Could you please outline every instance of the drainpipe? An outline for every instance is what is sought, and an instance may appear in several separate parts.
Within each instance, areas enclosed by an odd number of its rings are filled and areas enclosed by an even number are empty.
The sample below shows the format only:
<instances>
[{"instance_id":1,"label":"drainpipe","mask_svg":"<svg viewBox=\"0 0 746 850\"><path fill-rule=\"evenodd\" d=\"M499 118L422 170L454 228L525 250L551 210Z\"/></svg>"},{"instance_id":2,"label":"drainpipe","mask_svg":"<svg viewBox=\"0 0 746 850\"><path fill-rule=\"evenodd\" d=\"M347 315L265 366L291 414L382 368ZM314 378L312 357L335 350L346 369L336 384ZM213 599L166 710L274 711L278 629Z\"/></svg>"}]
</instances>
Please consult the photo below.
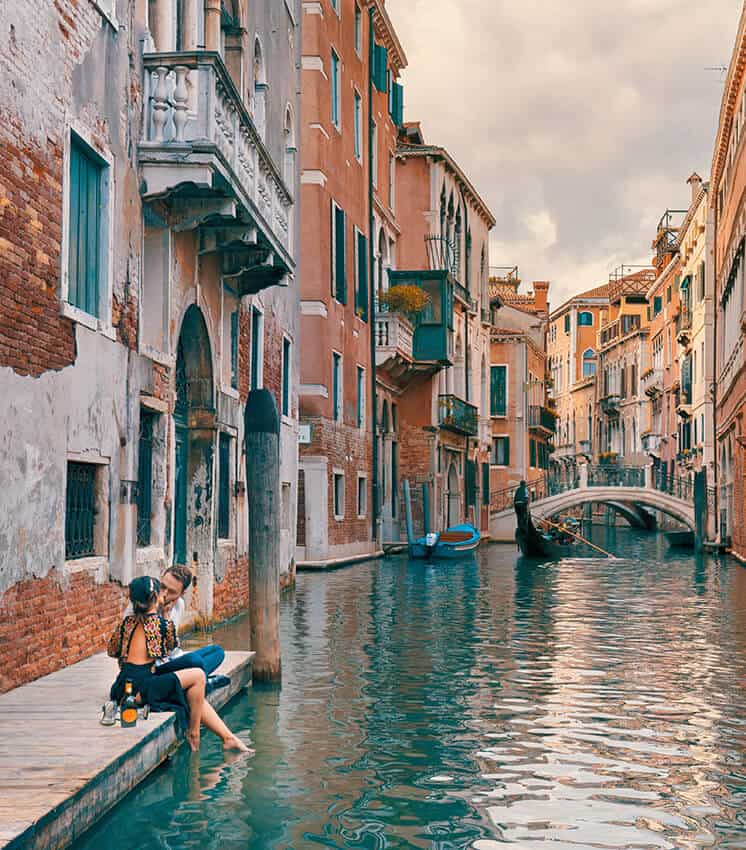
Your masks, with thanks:
<instances>
[{"instance_id":1,"label":"drainpipe","mask_svg":"<svg viewBox=\"0 0 746 850\"><path fill-rule=\"evenodd\" d=\"M371 512L372 538L375 542L378 538L379 494L378 470L377 415L376 343L375 297L374 292L374 231L375 227L374 212L373 136L373 73L375 40L374 35L374 22L375 8L372 4L369 8L369 51L368 96L369 119L368 124L368 173L369 241L369 267L368 271L369 287L370 356L371 394L372 463L372 499Z\"/></svg>"}]
</instances>

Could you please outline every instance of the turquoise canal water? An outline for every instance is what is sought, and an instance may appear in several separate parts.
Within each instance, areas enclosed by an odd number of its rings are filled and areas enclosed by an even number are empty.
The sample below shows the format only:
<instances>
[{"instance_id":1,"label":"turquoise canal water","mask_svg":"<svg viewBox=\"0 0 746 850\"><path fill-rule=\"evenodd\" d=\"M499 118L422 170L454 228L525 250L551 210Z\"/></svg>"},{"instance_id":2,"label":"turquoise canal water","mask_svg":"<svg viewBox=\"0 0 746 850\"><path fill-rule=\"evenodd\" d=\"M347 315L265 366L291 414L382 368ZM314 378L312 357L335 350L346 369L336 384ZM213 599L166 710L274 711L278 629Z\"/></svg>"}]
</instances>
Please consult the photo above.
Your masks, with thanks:
<instances>
[{"instance_id":1,"label":"turquoise canal water","mask_svg":"<svg viewBox=\"0 0 746 850\"><path fill-rule=\"evenodd\" d=\"M229 723L257 748L254 759L225 760L215 738L206 734L198 758L182 750L76 845L80 848L239 850L253 848L419 848L438 850L501 848L506 842L525 850L587 850L591 848L746 848L746 569L733 562L668 554L662 536L621 531L598 539L626 557L619 561L569 561L538 567L517 563L513 546L486 547L475 560L432 568L397 557L324 574L303 574L282 605L283 687L258 687L236 699L224 713ZM229 649L247 646L247 623L239 621L216 635Z\"/></svg>"}]
</instances>

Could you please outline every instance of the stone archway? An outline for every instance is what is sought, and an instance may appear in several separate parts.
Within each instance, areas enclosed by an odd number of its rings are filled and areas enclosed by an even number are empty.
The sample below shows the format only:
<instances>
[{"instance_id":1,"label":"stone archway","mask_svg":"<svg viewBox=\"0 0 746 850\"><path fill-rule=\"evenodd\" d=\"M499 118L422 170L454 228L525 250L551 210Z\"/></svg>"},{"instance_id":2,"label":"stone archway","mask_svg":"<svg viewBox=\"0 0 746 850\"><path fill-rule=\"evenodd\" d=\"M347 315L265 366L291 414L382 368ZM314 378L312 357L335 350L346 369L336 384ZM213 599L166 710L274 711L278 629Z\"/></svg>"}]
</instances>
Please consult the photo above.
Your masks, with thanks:
<instances>
[{"instance_id":1,"label":"stone archway","mask_svg":"<svg viewBox=\"0 0 746 850\"><path fill-rule=\"evenodd\" d=\"M213 372L210 340L203 315L196 305L191 305L185 313L178 341L176 369L176 402L174 412L175 446L175 479L173 504L174 524L172 562L190 564L195 560L200 579L211 578L213 559L213 461L216 433ZM203 579L200 583L200 608L204 611L211 610L212 581Z\"/></svg>"}]
</instances>

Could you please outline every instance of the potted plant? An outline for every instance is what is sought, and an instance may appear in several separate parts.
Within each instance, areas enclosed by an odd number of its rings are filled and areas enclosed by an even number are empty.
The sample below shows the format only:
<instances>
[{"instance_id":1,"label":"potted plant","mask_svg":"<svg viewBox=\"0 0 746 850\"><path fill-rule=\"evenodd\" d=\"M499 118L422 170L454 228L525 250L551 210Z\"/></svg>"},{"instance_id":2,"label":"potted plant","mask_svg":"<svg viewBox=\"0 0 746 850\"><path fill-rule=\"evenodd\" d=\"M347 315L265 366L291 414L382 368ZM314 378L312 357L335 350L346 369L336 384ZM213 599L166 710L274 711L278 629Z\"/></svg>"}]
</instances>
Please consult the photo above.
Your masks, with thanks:
<instances>
[{"instance_id":1,"label":"potted plant","mask_svg":"<svg viewBox=\"0 0 746 850\"><path fill-rule=\"evenodd\" d=\"M430 294L420 287L412 284L398 284L393 286L381 295L380 301L390 312L401 313L414 323L422 312L430 302Z\"/></svg>"}]
</instances>

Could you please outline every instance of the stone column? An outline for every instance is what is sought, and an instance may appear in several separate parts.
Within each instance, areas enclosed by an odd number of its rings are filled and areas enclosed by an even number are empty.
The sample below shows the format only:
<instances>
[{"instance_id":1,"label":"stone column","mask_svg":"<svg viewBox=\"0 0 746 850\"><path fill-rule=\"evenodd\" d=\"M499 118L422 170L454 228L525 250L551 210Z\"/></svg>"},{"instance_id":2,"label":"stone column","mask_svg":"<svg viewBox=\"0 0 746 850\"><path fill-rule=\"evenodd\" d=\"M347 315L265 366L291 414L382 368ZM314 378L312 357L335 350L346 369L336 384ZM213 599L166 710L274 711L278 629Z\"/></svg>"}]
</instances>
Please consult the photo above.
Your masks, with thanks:
<instances>
[{"instance_id":1,"label":"stone column","mask_svg":"<svg viewBox=\"0 0 746 850\"><path fill-rule=\"evenodd\" d=\"M204 12L205 16L205 46L207 50L219 52L221 39L221 5L220 0L205 0Z\"/></svg>"},{"instance_id":2,"label":"stone column","mask_svg":"<svg viewBox=\"0 0 746 850\"><path fill-rule=\"evenodd\" d=\"M198 23L198 8L197 4L198 0L183 0L182 26L181 41L181 49L185 51L192 51L197 49Z\"/></svg>"},{"instance_id":3,"label":"stone column","mask_svg":"<svg viewBox=\"0 0 746 850\"><path fill-rule=\"evenodd\" d=\"M155 0L150 6L150 28L157 52L169 52L175 50L175 0Z\"/></svg>"},{"instance_id":4,"label":"stone column","mask_svg":"<svg viewBox=\"0 0 746 850\"><path fill-rule=\"evenodd\" d=\"M583 489L587 488L588 484L588 466L589 465L585 464L580 465L578 470L579 474L579 488Z\"/></svg>"}]
</instances>

